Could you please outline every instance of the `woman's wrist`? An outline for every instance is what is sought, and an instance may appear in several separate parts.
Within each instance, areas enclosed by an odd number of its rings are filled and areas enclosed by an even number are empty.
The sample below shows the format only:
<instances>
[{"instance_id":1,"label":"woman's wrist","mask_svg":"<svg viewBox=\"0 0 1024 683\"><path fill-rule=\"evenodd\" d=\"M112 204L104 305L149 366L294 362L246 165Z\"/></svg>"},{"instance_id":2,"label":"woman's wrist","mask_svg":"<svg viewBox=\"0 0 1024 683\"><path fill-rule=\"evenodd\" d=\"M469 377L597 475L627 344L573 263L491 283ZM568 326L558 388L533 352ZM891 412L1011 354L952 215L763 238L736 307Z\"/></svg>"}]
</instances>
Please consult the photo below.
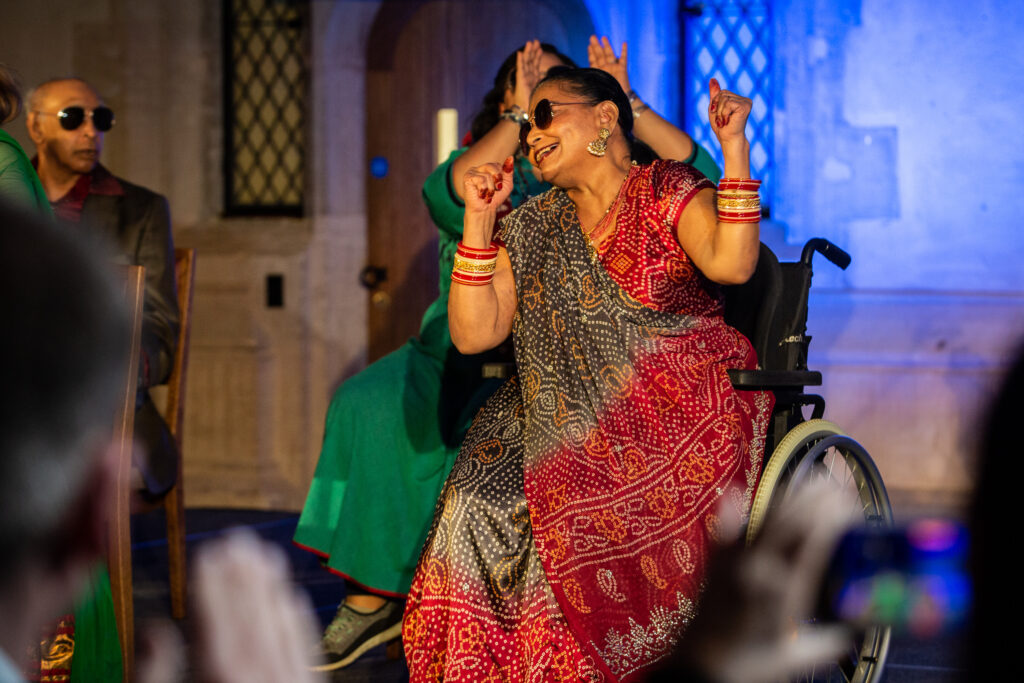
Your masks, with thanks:
<instances>
[{"instance_id":1,"label":"woman's wrist","mask_svg":"<svg viewBox=\"0 0 1024 683\"><path fill-rule=\"evenodd\" d=\"M750 178L750 164L749 160L750 146L748 141L744 138L739 140L724 142L722 144L723 162L723 173L724 177L735 178Z\"/></svg>"},{"instance_id":2,"label":"woman's wrist","mask_svg":"<svg viewBox=\"0 0 1024 683\"><path fill-rule=\"evenodd\" d=\"M649 106L641 100L635 91L631 89L626 89L627 97L631 107L634 120L635 121L646 111L650 110Z\"/></svg>"},{"instance_id":3,"label":"woman's wrist","mask_svg":"<svg viewBox=\"0 0 1024 683\"><path fill-rule=\"evenodd\" d=\"M519 135L521 125L510 118L501 117L493 128L488 132L488 136L496 135L502 142L500 159L496 160L495 163L500 163L506 157L514 154L520 150Z\"/></svg>"},{"instance_id":4,"label":"woman's wrist","mask_svg":"<svg viewBox=\"0 0 1024 683\"><path fill-rule=\"evenodd\" d=\"M517 104L513 104L503 111L500 115L500 120L509 121L519 126L520 126L528 121L528 115L524 109Z\"/></svg>"},{"instance_id":5,"label":"woman's wrist","mask_svg":"<svg viewBox=\"0 0 1024 683\"><path fill-rule=\"evenodd\" d=\"M467 247L475 249L490 249L496 212L492 209L488 209L478 214L471 214L467 211L464 225L462 243Z\"/></svg>"}]
</instances>

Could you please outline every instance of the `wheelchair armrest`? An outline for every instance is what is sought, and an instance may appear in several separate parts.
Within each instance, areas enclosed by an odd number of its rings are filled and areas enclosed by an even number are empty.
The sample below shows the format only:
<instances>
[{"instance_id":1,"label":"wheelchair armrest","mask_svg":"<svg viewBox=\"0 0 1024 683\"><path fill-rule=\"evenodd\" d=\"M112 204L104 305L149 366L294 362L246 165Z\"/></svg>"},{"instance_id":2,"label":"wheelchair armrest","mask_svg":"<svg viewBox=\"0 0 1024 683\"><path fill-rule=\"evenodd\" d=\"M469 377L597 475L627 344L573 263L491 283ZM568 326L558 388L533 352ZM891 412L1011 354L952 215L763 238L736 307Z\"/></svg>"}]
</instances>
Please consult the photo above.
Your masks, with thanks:
<instances>
[{"instance_id":1,"label":"wheelchair armrest","mask_svg":"<svg viewBox=\"0 0 1024 683\"><path fill-rule=\"evenodd\" d=\"M727 371L734 388L744 390L750 390L815 386L822 385L822 374L817 371L776 371L731 369Z\"/></svg>"}]
</instances>

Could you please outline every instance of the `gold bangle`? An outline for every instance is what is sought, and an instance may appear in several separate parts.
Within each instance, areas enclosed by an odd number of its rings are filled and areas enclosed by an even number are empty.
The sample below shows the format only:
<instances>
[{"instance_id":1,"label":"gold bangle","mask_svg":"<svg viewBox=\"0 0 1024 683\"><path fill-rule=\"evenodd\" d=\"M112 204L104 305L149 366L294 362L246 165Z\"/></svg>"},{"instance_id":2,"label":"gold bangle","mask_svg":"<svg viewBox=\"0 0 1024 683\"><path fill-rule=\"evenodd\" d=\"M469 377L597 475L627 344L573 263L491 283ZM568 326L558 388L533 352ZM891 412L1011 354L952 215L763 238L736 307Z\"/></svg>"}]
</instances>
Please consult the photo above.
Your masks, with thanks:
<instances>
[{"instance_id":1,"label":"gold bangle","mask_svg":"<svg viewBox=\"0 0 1024 683\"><path fill-rule=\"evenodd\" d=\"M752 197L720 197L717 198L717 205L719 209L735 210L750 209L760 209L760 198L756 196Z\"/></svg>"},{"instance_id":2,"label":"gold bangle","mask_svg":"<svg viewBox=\"0 0 1024 683\"><path fill-rule=\"evenodd\" d=\"M722 190L720 189L715 191L718 196L729 197L746 197L759 196L759 191L737 190Z\"/></svg>"},{"instance_id":3,"label":"gold bangle","mask_svg":"<svg viewBox=\"0 0 1024 683\"><path fill-rule=\"evenodd\" d=\"M469 273L489 273L496 271L496 262L485 263L476 263L458 258L456 257L453 270Z\"/></svg>"}]
</instances>

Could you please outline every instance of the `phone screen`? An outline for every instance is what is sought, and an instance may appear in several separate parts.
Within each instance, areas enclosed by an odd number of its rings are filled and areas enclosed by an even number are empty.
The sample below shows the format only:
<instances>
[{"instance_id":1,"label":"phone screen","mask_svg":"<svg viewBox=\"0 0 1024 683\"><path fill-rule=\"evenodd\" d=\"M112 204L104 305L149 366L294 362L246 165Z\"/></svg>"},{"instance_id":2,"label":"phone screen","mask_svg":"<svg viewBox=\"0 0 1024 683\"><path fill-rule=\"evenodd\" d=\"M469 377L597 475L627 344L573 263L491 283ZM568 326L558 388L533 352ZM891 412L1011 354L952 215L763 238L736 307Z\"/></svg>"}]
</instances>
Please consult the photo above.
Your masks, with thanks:
<instances>
[{"instance_id":1,"label":"phone screen","mask_svg":"<svg viewBox=\"0 0 1024 683\"><path fill-rule=\"evenodd\" d=\"M971 588L967 564L968 532L962 524L949 520L923 519L899 528L859 528L847 533L841 541L830 565L824 587L824 599L828 617L856 625L887 624L918 637L927 637L959 627L966 619L970 604Z\"/></svg>"}]
</instances>

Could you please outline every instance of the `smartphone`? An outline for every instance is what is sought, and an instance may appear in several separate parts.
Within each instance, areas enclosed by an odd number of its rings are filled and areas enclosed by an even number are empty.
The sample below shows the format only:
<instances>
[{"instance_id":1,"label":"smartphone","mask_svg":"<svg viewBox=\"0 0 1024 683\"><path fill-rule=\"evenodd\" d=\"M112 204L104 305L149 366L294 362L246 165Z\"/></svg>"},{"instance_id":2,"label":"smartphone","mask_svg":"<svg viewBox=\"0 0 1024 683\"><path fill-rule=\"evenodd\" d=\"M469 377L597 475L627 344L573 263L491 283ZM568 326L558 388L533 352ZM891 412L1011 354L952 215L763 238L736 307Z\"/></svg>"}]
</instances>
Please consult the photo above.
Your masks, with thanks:
<instances>
[{"instance_id":1,"label":"smartphone","mask_svg":"<svg viewBox=\"0 0 1024 683\"><path fill-rule=\"evenodd\" d=\"M968 567L968 532L964 525L956 521L939 519L921 519L901 527L879 528L858 527L843 536L830 563L823 586L822 605L823 617L863 627L878 624L892 625L896 631L923 638L954 630L963 625L968 617L971 597L971 583Z\"/></svg>"}]
</instances>

